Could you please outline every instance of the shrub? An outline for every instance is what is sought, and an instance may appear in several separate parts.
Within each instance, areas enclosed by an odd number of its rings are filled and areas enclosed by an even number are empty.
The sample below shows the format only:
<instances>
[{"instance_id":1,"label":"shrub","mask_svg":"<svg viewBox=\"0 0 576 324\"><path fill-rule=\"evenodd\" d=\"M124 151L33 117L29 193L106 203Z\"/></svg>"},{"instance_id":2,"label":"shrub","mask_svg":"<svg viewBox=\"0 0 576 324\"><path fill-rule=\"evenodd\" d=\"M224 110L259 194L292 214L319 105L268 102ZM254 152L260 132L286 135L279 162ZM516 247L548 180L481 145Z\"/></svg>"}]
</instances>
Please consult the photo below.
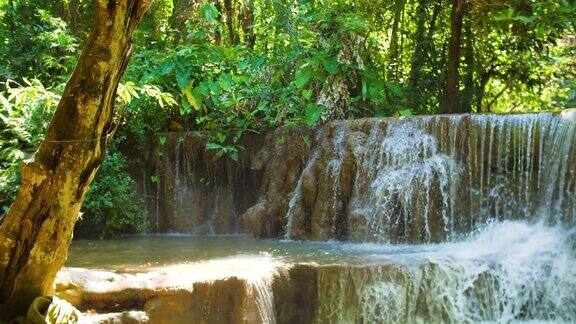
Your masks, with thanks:
<instances>
[{"instance_id":1,"label":"shrub","mask_svg":"<svg viewBox=\"0 0 576 324\"><path fill-rule=\"evenodd\" d=\"M147 227L147 215L144 200L139 197L135 189L135 183L128 172L126 158L113 148L109 153L101 166L95 179L91 185L82 208L82 215L77 224L75 230L77 235L83 237L94 237L103 238L116 236L121 233L140 233L145 231Z\"/></svg>"}]
</instances>

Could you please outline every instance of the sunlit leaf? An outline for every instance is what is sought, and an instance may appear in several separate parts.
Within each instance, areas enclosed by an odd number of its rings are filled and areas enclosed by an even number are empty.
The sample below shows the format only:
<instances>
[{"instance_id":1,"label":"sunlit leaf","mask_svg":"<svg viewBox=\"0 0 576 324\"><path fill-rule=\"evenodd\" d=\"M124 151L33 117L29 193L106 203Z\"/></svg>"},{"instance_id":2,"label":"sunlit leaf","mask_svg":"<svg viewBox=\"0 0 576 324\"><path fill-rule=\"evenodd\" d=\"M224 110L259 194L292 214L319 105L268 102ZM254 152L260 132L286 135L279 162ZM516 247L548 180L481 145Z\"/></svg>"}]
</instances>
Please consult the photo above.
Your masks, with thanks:
<instances>
[{"instance_id":1,"label":"sunlit leaf","mask_svg":"<svg viewBox=\"0 0 576 324\"><path fill-rule=\"evenodd\" d=\"M314 104L307 104L305 108L305 115L304 119L307 126L313 126L320 118L324 110L322 106Z\"/></svg>"},{"instance_id":2,"label":"sunlit leaf","mask_svg":"<svg viewBox=\"0 0 576 324\"><path fill-rule=\"evenodd\" d=\"M311 78L311 73L308 69L304 68L302 68L297 71L295 75L295 85L299 88L303 87Z\"/></svg>"}]
</instances>

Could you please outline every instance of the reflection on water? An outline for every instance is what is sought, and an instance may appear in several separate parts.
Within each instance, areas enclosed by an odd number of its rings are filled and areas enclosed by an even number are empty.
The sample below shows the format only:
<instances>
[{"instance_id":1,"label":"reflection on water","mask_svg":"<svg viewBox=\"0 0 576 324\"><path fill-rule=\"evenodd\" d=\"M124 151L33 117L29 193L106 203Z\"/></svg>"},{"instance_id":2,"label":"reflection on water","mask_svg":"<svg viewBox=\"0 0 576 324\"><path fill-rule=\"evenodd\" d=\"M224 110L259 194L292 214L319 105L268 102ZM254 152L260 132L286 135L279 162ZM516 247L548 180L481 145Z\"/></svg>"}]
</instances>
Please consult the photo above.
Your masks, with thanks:
<instances>
[{"instance_id":1,"label":"reflection on water","mask_svg":"<svg viewBox=\"0 0 576 324\"><path fill-rule=\"evenodd\" d=\"M198 262L235 256L267 256L287 263L304 262L314 262L320 264L340 263L345 262L350 263L365 262L377 257L383 257L400 254L420 253L434 248L434 246L387 245L381 244L358 244L334 242L319 242L272 240L259 240L249 236L235 235L213 236L173 235L151 235L147 236L127 236L119 239L101 240L80 240L74 241L70 249L67 266L90 268L129 269L154 267L174 264Z\"/></svg>"},{"instance_id":2,"label":"reflection on water","mask_svg":"<svg viewBox=\"0 0 576 324\"><path fill-rule=\"evenodd\" d=\"M404 245L369 243L322 242L306 241L274 240L263 240L241 235L200 236L188 235L162 235L128 236L119 239L99 240L76 240L71 245L67 266L88 268L133 269L191 263L240 256L262 256L286 263L295 263L340 264L344 263L357 264L389 262L404 263L418 260L453 259L473 259L493 262L514 259L527 253L536 257L542 252L555 252L544 250L570 240L571 232L563 229L522 222L503 222L490 224L455 243Z\"/></svg>"}]
</instances>

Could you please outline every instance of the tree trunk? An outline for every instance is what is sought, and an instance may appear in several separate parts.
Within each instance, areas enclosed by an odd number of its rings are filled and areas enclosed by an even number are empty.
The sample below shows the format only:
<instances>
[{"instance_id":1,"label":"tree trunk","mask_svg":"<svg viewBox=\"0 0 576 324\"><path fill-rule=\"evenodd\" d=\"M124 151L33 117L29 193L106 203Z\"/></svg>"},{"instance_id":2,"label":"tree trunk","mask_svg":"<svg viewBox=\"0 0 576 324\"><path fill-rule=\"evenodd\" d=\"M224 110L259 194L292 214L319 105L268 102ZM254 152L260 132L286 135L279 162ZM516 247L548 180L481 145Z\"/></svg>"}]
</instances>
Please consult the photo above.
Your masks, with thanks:
<instances>
[{"instance_id":1,"label":"tree trunk","mask_svg":"<svg viewBox=\"0 0 576 324\"><path fill-rule=\"evenodd\" d=\"M229 44L233 45L237 45L238 44L234 26L234 10L232 0L224 0L224 8L226 15L226 24L228 31Z\"/></svg>"},{"instance_id":2,"label":"tree trunk","mask_svg":"<svg viewBox=\"0 0 576 324\"><path fill-rule=\"evenodd\" d=\"M104 156L107 142L113 132L113 110L118 83L124 72L131 53L132 33L152 0L96 0L94 8L95 20L76 69L67 84L44 141L40 145L32 160L22 166L22 183L17 197L0 226L0 302L6 304L7 313L4 317L11 318L24 313L35 297L52 294L53 279L65 262L75 223L86 192Z\"/></svg>"},{"instance_id":3,"label":"tree trunk","mask_svg":"<svg viewBox=\"0 0 576 324\"><path fill-rule=\"evenodd\" d=\"M472 21L471 19L467 19L464 29L465 31L465 44L464 55L465 69L466 73L464 79L464 88L463 92L460 112L465 113L470 113L472 109L475 90L474 79L474 55L473 40Z\"/></svg>"},{"instance_id":4,"label":"tree trunk","mask_svg":"<svg viewBox=\"0 0 576 324\"><path fill-rule=\"evenodd\" d=\"M394 13L393 25L392 26L389 56L389 63L388 80L397 80L397 74L399 62L398 63L399 53L399 36L401 25L402 15L404 10L405 4L405 0L396 0L395 4Z\"/></svg>"},{"instance_id":5,"label":"tree trunk","mask_svg":"<svg viewBox=\"0 0 576 324\"><path fill-rule=\"evenodd\" d=\"M254 4L252 0L248 0L242 8L241 13L241 23L244 35L244 41L249 49L253 50L255 45L256 39L256 35L254 31Z\"/></svg>"},{"instance_id":6,"label":"tree trunk","mask_svg":"<svg viewBox=\"0 0 576 324\"><path fill-rule=\"evenodd\" d=\"M195 0L178 0L173 2L174 7L171 16L169 19L169 23L171 28L175 31L174 37L174 44L176 45L180 44L181 41L185 39L186 35L186 21L189 17L194 5Z\"/></svg>"},{"instance_id":7,"label":"tree trunk","mask_svg":"<svg viewBox=\"0 0 576 324\"><path fill-rule=\"evenodd\" d=\"M443 113L458 113L459 71L459 66L461 47L461 40L462 24L465 4L465 0L452 0L451 25L451 34L448 53L448 61L447 80L444 98Z\"/></svg>"},{"instance_id":8,"label":"tree trunk","mask_svg":"<svg viewBox=\"0 0 576 324\"><path fill-rule=\"evenodd\" d=\"M425 31L425 24L427 13L427 8L428 0L419 0L416 15L416 30L413 37L415 45L414 53L412 57L409 83L413 98L414 97L420 97L419 86L422 68L426 58Z\"/></svg>"},{"instance_id":9,"label":"tree trunk","mask_svg":"<svg viewBox=\"0 0 576 324\"><path fill-rule=\"evenodd\" d=\"M78 0L70 0L68 3L67 7L68 15L69 26L72 32L76 34L79 31L80 27L80 22L79 5Z\"/></svg>"}]
</instances>

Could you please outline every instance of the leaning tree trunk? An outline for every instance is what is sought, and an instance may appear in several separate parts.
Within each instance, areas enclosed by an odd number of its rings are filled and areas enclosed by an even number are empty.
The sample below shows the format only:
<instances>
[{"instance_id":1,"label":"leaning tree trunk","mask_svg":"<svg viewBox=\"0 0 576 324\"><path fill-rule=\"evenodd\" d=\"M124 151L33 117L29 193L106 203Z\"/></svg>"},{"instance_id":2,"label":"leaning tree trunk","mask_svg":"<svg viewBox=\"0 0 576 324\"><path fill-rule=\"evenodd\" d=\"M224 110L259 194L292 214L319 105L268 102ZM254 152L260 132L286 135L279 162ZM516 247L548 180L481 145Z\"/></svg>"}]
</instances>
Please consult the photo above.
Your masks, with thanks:
<instances>
[{"instance_id":1,"label":"leaning tree trunk","mask_svg":"<svg viewBox=\"0 0 576 324\"><path fill-rule=\"evenodd\" d=\"M459 73L461 44L461 37L463 17L464 14L465 0L452 0L451 25L451 34L448 53L448 62L447 81L444 99L443 113L459 113L459 100Z\"/></svg>"},{"instance_id":2,"label":"leaning tree trunk","mask_svg":"<svg viewBox=\"0 0 576 324\"><path fill-rule=\"evenodd\" d=\"M23 313L36 296L52 294L52 286L56 274L65 263L73 231L85 193L104 157L106 145L113 130L113 110L118 83L125 70L131 51L132 33L152 0L95 0L95 20L76 69L68 82L45 138L31 161L22 165L22 183L17 197L0 227L0 303L6 304L6 317L10 318Z\"/></svg>"}]
</instances>

